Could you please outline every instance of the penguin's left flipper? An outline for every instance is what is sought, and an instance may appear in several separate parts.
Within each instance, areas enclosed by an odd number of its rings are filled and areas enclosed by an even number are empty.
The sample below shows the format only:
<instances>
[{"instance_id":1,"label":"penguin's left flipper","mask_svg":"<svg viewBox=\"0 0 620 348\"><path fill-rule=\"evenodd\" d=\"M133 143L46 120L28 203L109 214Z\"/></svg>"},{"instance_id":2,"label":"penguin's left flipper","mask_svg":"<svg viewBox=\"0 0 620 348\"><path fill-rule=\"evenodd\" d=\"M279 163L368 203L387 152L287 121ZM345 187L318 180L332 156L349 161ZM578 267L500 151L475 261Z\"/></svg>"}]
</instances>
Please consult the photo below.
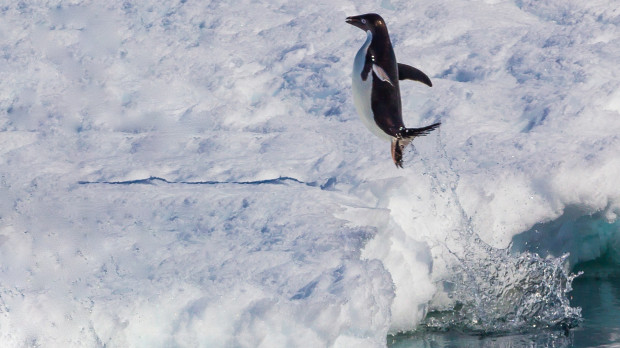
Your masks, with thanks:
<instances>
[{"instance_id":1,"label":"penguin's left flipper","mask_svg":"<svg viewBox=\"0 0 620 348\"><path fill-rule=\"evenodd\" d=\"M404 64L398 63L398 70L399 80L403 80L408 79L420 82L432 87L432 83L429 77L424 73L418 69L408 65Z\"/></svg>"}]
</instances>

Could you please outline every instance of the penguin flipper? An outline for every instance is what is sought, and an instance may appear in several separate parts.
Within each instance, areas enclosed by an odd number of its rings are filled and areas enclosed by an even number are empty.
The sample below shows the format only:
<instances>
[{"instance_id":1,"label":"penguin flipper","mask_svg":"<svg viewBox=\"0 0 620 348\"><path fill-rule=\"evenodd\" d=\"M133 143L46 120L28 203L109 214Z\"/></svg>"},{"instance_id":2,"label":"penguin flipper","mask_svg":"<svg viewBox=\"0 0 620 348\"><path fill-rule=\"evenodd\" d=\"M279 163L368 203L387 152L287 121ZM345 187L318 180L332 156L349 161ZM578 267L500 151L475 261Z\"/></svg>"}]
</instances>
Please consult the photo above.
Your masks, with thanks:
<instances>
[{"instance_id":1,"label":"penguin flipper","mask_svg":"<svg viewBox=\"0 0 620 348\"><path fill-rule=\"evenodd\" d=\"M388 75L383 68L376 64L373 64L372 69L376 76L382 81L387 82L391 85L394 86Z\"/></svg>"},{"instance_id":2,"label":"penguin flipper","mask_svg":"<svg viewBox=\"0 0 620 348\"><path fill-rule=\"evenodd\" d=\"M399 80L409 79L420 82L432 87L432 83L429 77L424 73L418 69L408 65L400 63L398 63L398 70Z\"/></svg>"}]
</instances>

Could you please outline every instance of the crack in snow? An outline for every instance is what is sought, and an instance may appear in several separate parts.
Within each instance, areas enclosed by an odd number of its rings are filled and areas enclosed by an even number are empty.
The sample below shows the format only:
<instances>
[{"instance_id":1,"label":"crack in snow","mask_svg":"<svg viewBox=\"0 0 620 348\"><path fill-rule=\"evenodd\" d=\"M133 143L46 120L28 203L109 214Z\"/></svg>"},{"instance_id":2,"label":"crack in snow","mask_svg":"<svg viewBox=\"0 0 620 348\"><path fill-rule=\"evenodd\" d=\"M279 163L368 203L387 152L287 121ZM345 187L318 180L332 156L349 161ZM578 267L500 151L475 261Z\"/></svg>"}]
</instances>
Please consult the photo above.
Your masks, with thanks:
<instances>
[{"instance_id":1,"label":"crack in snow","mask_svg":"<svg viewBox=\"0 0 620 348\"><path fill-rule=\"evenodd\" d=\"M152 176L148 178L122 181L78 181L78 184L83 185L99 184L118 185L130 185L139 184L154 185L158 183L171 184L203 185L233 184L240 185L259 185L268 184L279 185L284 184L287 182L292 182L307 185L305 186L315 187L319 186L322 190L326 189L330 189L333 185L335 178L328 179L325 184L320 185L316 182L305 182L294 177L282 176L277 178L260 180L246 181L215 181L217 180L209 181L171 181L160 177Z\"/></svg>"}]
</instances>

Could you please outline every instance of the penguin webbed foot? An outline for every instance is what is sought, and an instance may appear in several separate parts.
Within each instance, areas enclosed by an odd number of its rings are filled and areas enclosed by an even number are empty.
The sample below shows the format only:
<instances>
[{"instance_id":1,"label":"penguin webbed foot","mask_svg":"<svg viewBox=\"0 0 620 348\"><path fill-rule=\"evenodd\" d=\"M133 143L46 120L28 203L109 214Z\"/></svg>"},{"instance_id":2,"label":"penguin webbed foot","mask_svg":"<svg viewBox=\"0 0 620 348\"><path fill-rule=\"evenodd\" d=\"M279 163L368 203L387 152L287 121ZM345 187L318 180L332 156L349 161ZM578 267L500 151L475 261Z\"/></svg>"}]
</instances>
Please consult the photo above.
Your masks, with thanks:
<instances>
[{"instance_id":1,"label":"penguin webbed foot","mask_svg":"<svg viewBox=\"0 0 620 348\"><path fill-rule=\"evenodd\" d=\"M400 137L392 138L391 148L391 152L394 163L397 168L403 168L403 151L411 141L411 140Z\"/></svg>"}]
</instances>

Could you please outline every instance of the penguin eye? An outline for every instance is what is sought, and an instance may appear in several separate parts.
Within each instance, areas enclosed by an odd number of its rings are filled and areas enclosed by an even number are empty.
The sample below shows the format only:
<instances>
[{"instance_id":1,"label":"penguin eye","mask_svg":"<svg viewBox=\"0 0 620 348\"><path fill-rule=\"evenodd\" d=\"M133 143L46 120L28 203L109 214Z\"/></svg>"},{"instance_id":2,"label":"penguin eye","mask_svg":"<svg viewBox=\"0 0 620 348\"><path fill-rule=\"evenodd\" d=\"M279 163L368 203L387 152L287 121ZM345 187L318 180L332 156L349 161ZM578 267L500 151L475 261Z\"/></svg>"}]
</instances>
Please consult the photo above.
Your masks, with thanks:
<instances>
[{"instance_id":1,"label":"penguin eye","mask_svg":"<svg viewBox=\"0 0 620 348\"><path fill-rule=\"evenodd\" d=\"M367 23L366 19L361 19L362 24L366 24Z\"/></svg>"}]
</instances>

